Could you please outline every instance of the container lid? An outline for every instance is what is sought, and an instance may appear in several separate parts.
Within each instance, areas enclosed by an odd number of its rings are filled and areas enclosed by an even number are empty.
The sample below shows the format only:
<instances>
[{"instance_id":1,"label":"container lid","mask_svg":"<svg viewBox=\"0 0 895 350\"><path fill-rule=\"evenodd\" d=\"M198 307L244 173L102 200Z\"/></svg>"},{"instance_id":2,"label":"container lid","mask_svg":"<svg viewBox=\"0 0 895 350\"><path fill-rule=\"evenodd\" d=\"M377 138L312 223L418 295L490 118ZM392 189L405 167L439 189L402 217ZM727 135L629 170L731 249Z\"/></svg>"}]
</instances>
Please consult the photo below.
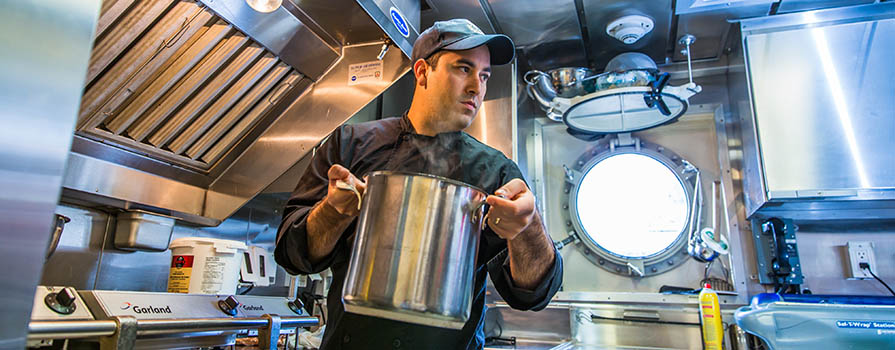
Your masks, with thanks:
<instances>
[{"instance_id":1,"label":"container lid","mask_svg":"<svg viewBox=\"0 0 895 350\"><path fill-rule=\"evenodd\" d=\"M246 250L247 246L245 243L232 240L219 239L200 237L186 237L173 240L168 247L171 249L183 247L192 247L200 245L212 245L218 248L224 248Z\"/></svg>"}]
</instances>

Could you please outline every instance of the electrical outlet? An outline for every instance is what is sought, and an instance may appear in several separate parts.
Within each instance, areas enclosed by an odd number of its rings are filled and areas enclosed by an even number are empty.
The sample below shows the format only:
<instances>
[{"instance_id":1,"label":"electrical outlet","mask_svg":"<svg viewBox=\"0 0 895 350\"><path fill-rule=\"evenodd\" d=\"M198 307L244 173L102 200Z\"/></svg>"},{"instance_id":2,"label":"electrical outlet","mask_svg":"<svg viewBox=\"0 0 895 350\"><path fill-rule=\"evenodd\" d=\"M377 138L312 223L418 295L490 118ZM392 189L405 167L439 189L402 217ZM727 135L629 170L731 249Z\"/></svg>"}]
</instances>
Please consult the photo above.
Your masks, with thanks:
<instances>
[{"instance_id":1,"label":"electrical outlet","mask_svg":"<svg viewBox=\"0 0 895 350\"><path fill-rule=\"evenodd\" d=\"M867 263L871 269L878 273L879 269L876 265L873 250L872 243L864 241L851 241L847 243L848 255L849 255L850 275L848 279L874 279L867 269L863 269L858 265L861 263Z\"/></svg>"}]
</instances>

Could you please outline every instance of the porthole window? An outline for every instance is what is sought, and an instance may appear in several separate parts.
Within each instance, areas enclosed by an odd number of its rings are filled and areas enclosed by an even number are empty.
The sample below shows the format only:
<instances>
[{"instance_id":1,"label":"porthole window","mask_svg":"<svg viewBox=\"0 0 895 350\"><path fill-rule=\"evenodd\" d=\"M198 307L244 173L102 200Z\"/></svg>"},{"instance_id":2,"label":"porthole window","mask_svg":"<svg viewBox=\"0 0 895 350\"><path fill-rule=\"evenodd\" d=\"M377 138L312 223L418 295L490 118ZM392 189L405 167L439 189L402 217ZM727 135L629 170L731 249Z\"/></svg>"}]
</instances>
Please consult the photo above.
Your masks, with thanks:
<instances>
[{"instance_id":1,"label":"porthole window","mask_svg":"<svg viewBox=\"0 0 895 350\"><path fill-rule=\"evenodd\" d=\"M609 253L628 258L645 258L657 255L671 246L687 226L688 202L684 185L668 166L648 155L633 153L623 153L610 156L593 165L583 176L574 200L584 234Z\"/></svg>"},{"instance_id":2,"label":"porthole window","mask_svg":"<svg viewBox=\"0 0 895 350\"><path fill-rule=\"evenodd\" d=\"M618 139L602 140L579 157L577 167L568 169L566 189L569 222L582 243L579 247L591 261L608 270L622 275L645 276L670 270L684 261L686 256L686 246L693 214L698 212L701 201L698 195L694 199L695 177L696 169L680 157L661 146L629 138L629 145L619 144Z\"/></svg>"}]
</instances>

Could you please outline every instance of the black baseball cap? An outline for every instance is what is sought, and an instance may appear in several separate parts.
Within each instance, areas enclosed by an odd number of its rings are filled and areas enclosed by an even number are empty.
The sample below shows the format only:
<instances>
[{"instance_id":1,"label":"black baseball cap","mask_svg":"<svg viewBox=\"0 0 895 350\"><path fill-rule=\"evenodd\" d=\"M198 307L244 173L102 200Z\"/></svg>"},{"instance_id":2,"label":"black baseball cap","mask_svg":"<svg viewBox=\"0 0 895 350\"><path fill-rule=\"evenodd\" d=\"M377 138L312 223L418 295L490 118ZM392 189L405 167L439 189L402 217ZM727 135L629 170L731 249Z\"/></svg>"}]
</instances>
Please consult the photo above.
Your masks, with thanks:
<instances>
[{"instance_id":1,"label":"black baseball cap","mask_svg":"<svg viewBox=\"0 0 895 350\"><path fill-rule=\"evenodd\" d=\"M439 50L448 50L455 51L471 49L483 45L488 45L492 65L502 65L510 62L515 56L515 47L513 41L505 35L499 34L486 35L480 29L467 19L453 19L445 21L439 21L419 35L413 46L412 55L413 64L419 59L426 59Z\"/></svg>"}]
</instances>

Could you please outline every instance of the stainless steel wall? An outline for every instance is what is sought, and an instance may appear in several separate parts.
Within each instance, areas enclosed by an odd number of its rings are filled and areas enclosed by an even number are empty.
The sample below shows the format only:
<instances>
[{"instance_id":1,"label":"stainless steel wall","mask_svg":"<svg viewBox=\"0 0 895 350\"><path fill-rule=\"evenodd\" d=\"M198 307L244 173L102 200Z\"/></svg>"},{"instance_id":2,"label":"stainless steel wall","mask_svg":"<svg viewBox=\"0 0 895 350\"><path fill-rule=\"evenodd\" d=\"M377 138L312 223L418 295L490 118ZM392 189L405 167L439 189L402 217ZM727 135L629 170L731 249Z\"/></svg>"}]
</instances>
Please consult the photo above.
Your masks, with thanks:
<instances>
[{"instance_id":1,"label":"stainless steel wall","mask_svg":"<svg viewBox=\"0 0 895 350\"><path fill-rule=\"evenodd\" d=\"M831 222L827 223L798 223L799 229L796 235L805 281L803 288L809 289L816 294L872 295L892 296L877 280L847 280L849 262L846 245L850 241L867 241L872 242L877 267L872 267L875 274L892 286L895 281L895 249L895 222L880 222L876 223L860 222Z\"/></svg>"},{"instance_id":2,"label":"stainless steel wall","mask_svg":"<svg viewBox=\"0 0 895 350\"><path fill-rule=\"evenodd\" d=\"M72 219L65 227L56 251L47 263L40 281L44 285L57 285L72 286L78 289L120 290L162 292L167 291L167 280L171 256L170 251L160 252L130 252L116 249L113 244L116 225L114 209L94 208L64 202L56 208L56 212ZM192 226L179 223L175 225L171 240L184 237L203 237L236 240L251 245L259 245L272 252L280 219L280 211L287 198L281 194L265 194L255 198L220 225L213 228ZM285 296L288 288L287 275L281 267L277 270L277 282L274 286L253 288L252 294Z\"/></svg>"},{"instance_id":3,"label":"stainless steel wall","mask_svg":"<svg viewBox=\"0 0 895 350\"><path fill-rule=\"evenodd\" d=\"M685 260L685 264L663 274L642 278L632 278L611 273L595 265L575 246L567 246L561 250L564 261L564 276L563 291L577 292L586 291L657 293L662 285L697 288L702 277L703 264L684 256L674 257L675 261ZM572 166L591 143L579 140L568 135L564 124L541 119L535 122L543 125L538 132L543 144L540 173L528 174L544 185L535 188L542 211L546 218L547 229L554 241L566 239L568 230L562 214L564 204L561 196L565 183L564 165ZM635 137L661 145L678 154L699 168L703 177L702 185L703 193L711 193L711 181L718 176L713 117L710 112L684 115L677 123L635 133ZM709 204L703 207L703 218L710 218ZM644 211L643 216L652 215ZM706 225L707 220L698 226Z\"/></svg>"},{"instance_id":4,"label":"stainless steel wall","mask_svg":"<svg viewBox=\"0 0 895 350\"><path fill-rule=\"evenodd\" d=\"M487 314L486 333L490 335L516 336L522 339L534 339L556 343L565 340L593 342L596 331L601 339L618 334L678 334L674 344L657 341L668 337L628 337L631 341L614 343L629 346L673 346L677 348L701 348L698 329L665 327L656 333L654 325L607 322L581 327L575 325L571 313L574 305L587 308L624 310L650 308L671 303L667 297L657 293L662 284L697 288L704 272L704 265L686 257L680 257L687 262L670 271L656 276L636 279L610 273L587 260L575 246L567 246L561 251L564 261L564 285L551 308L537 313L515 311L506 307L492 288L489 300L492 307ZM725 215L735 218L737 207L734 203L741 191L731 183L727 166L726 147L727 131L717 121L725 119L725 108L728 103L728 87L726 61L708 63L703 71L695 74L704 91L692 97L690 111L676 123L637 133L633 135L666 147L692 162L703 171L703 191L711 194L711 180L718 179L725 183L728 194ZM555 241L567 237L560 199L564 181L563 164L573 164L589 144L568 135L563 124L547 120L525 94L519 96L517 134L517 161L537 195L539 208L546 217L548 232ZM745 301L747 279L743 259L752 251L738 245L744 236L735 219L731 223L732 254L722 263L731 270L731 280L742 293L742 297L725 297L723 301L729 310ZM695 319L695 308L676 307L661 319L676 318ZM709 197L703 211L704 225L710 220ZM721 218L718 223L720 232L726 232L727 223ZM716 263L711 276L724 276ZM687 77L685 72L673 72L675 78ZM724 322L732 321L728 311ZM622 302L620 298L629 298L631 302ZM695 302L684 299L678 303ZM673 81L674 86L682 81Z\"/></svg>"},{"instance_id":5,"label":"stainless steel wall","mask_svg":"<svg viewBox=\"0 0 895 350\"><path fill-rule=\"evenodd\" d=\"M534 124L530 133L524 136L527 162L527 175L537 195L539 206L546 218L547 229L553 239L558 241L567 237L567 230L562 216L563 204L560 198L565 181L564 164L572 165L591 143L574 138L567 134L565 125L540 117L541 112L528 109L523 113L529 113L536 118L524 118ZM720 180L719 147L716 133L715 112L726 99L726 81L722 75L698 79L705 93L694 96L690 110L675 123L635 133L632 135L665 147L697 166L702 173L702 189L704 194L711 194L711 181ZM644 278L632 278L611 273L593 264L575 246L567 246L561 251L565 265L563 292L623 292L656 293L664 285L698 288L703 275L704 265L686 256L674 258L685 263L663 274ZM706 195L702 211L703 223L699 226L709 225L711 216L711 197ZM725 266L730 266L730 261L724 261ZM718 229L726 234L726 230ZM719 226L725 223L721 220Z\"/></svg>"},{"instance_id":6,"label":"stainless steel wall","mask_svg":"<svg viewBox=\"0 0 895 350\"><path fill-rule=\"evenodd\" d=\"M43 261L53 222L53 213L59 194L68 151L71 141L99 8L99 0L48 0L44 1L0 1L0 43L4 47L0 59L0 121L6 126L0 130L0 246L0 278L3 282L4 301L0 307L0 349L23 349L25 342L27 321L30 317L34 291L43 267Z\"/></svg>"}]
</instances>

